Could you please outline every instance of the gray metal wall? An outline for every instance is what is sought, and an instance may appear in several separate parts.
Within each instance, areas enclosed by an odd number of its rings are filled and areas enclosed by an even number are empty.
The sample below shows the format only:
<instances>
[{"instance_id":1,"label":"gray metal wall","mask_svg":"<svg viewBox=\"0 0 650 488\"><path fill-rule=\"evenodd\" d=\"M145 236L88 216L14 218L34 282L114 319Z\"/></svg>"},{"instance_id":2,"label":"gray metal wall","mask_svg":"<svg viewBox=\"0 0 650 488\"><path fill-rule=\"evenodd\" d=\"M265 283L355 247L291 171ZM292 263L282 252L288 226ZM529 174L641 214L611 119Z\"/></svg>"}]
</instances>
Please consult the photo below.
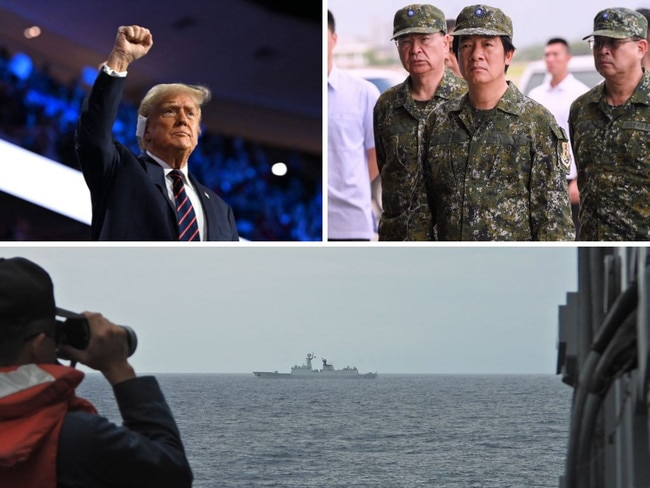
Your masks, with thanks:
<instances>
[{"instance_id":1,"label":"gray metal wall","mask_svg":"<svg viewBox=\"0 0 650 488\"><path fill-rule=\"evenodd\" d=\"M557 372L565 383L574 389L570 431L564 476L560 478L560 488L650 487L650 465L648 407L649 345L650 335L648 308L650 300L649 255L647 248L629 247L590 247L578 249L578 291L567 293L566 304L559 307L559 332Z\"/></svg>"}]
</instances>

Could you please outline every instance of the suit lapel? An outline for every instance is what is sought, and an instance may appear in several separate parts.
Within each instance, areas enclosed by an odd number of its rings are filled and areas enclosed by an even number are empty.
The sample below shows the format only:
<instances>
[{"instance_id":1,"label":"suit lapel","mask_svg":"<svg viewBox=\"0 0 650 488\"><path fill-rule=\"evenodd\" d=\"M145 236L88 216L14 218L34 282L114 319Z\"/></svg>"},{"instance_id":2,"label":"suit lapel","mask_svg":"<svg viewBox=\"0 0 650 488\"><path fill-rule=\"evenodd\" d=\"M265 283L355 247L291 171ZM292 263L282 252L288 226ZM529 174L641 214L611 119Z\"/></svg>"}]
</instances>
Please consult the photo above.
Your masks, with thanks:
<instances>
[{"instance_id":1,"label":"suit lapel","mask_svg":"<svg viewBox=\"0 0 650 488\"><path fill-rule=\"evenodd\" d=\"M170 200L168 195L163 168L154 160L147 155L143 153L138 158L141 163L144 170L152 184L156 186L163 196L169 207L173 211L175 217L175 210L174 206Z\"/></svg>"},{"instance_id":2,"label":"suit lapel","mask_svg":"<svg viewBox=\"0 0 650 488\"><path fill-rule=\"evenodd\" d=\"M217 217L213 212L216 202L213 202L213 198L209 193L205 187L201 184L188 172L188 176L197 193L200 200L207 227L208 240L212 240L217 233L217 229L219 226Z\"/></svg>"},{"instance_id":3,"label":"suit lapel","mask_svg":"<svg viewBox=\"0 0 650 488\"><path fill-rule=\"evenodd\" d=\"M193 177L191 173L187 174L197 193L200 200L207 226L208 240L216 239L217 236L224 232L220 227L219 223L219 219L215 211L217 207L217 203L206 187L201 184ZM175 218L175 210L173 205L168 197L163 168L154 160L145 154L141 154L138 158L142 164L143 168L151 182L158 187L167 202Z\"/></svg>"}]
</instances>

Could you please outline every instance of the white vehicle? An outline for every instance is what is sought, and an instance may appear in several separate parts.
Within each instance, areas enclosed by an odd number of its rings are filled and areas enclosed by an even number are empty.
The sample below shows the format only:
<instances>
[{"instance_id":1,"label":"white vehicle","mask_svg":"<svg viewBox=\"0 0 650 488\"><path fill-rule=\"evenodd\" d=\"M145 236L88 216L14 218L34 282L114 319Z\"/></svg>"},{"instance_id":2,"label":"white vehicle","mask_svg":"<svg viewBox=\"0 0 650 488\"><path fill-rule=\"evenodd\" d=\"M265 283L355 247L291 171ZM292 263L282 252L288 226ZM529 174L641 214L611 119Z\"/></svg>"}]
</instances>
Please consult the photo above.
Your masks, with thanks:
<instances>
[{"instance_id":1,"label":"white vehicle","mask_svg":"<svg viewBox=\"0 0 650 488\"><path fill-rule=\"evenodd\" d=\"M584 55L580 56L573 56L569 63L569 71L580 81L584 83L591 88L603 81L603 77L595 70L593 56L589 55ZM542 84L547 74L545 61L539 60L530 63L526 68L518 84L519 89L524 95L528 95L533 88Z\"/></svg>"},{"instance_id":2,"label":"white vehicle","mask_svg":"<svg viewBox=\"0 0 650 488\"><path fill-rule=\"evenodd\" d=\"M403 82L409 74L404 71L400 71L377 68L358 68L356 69L349 69L348 72L372 82L379 90L382 93L389 88Z\"/></svg>"}]
</instances>

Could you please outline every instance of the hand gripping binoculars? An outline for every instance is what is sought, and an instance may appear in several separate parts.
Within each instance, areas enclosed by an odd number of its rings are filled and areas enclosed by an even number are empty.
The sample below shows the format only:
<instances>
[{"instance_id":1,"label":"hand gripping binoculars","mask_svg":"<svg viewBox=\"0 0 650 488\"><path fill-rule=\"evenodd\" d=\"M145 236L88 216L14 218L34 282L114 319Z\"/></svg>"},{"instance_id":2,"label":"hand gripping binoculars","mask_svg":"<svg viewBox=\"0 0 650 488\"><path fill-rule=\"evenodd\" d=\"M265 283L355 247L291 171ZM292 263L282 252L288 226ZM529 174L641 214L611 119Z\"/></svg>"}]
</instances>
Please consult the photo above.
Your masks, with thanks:
<instances>
[{"instance_id":1,"label":"hand gripping binoculars","mask_svg":"<svg viewBox=\"0 0 650 488\"><path fill-rule=\"evenodd\" d=\"M87 319L84 315L57 308L56 312L58 316L63 317L63 320L56 319L56 331L57 341L61 344L65 344L78 349L83 350L87 348L90 342L91 334L89 323ZM126 333L127 350L128 350L127 356L131 356L135 351L137 347L137 336L135 332L131 327L119 325Z\"/></svg>"}]
</instances>

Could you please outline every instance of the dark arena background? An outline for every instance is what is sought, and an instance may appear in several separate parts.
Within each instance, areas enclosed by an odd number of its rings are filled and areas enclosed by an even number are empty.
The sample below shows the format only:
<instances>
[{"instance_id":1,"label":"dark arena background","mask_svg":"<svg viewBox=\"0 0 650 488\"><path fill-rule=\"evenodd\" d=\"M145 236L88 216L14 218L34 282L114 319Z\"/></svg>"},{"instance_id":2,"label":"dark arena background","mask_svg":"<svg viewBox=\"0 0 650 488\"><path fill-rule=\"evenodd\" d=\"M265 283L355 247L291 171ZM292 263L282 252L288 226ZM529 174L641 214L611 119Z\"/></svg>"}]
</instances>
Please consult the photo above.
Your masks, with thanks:
<instances>
[{"instance_id":1,"label":"dark arena background","mask_svg":"<svg viewBox=\"0 0 650 488\"><path fill-rule=\"evenodd\" d=\"M322 229L322 3L308 2L302 6L288 1L252 0L150 0L135 2L124 0L98 1L0 0L0 172L0 240L45 241L80 241L89 240L90 200L74 152L74 133L81 104L105 58L110 54L119 25L139 24L150 29L155 43L148 55L130 66L124 99L114 129L114 138L139 153L135 133L137 105L147 90L156 83L182 82L209 86L213 98L203 109L203 133L190 160L190 171L204 184L212 188L233 208L241 238L252 241L321 241Z\"/></svg>"}]
</instances>

